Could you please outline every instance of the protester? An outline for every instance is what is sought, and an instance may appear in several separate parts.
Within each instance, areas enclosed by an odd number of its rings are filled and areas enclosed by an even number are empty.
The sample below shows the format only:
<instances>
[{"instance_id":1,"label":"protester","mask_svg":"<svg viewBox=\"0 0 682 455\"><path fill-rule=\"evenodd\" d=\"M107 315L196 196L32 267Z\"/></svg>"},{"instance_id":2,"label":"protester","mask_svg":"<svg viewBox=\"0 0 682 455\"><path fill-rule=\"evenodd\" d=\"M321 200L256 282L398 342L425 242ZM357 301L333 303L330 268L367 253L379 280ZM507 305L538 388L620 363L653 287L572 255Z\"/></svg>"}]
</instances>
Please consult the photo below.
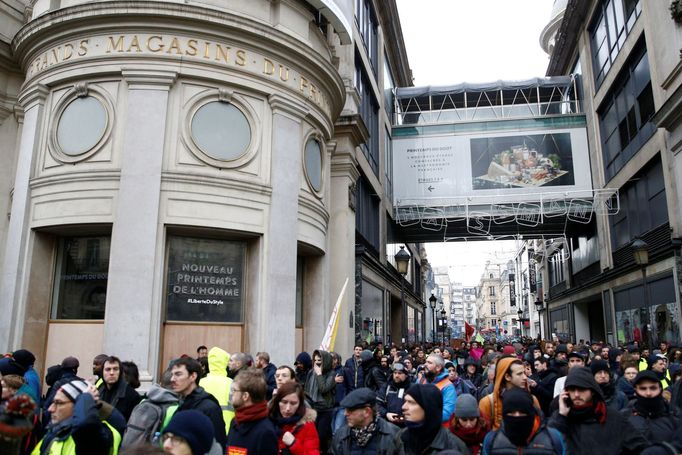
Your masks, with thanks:
<instances>
[{"instance_id":1,"label":"protester","mask_svg":"<svg viewBox=\"0 0 682 455\"><path fill-rule=\"evenodd\" d=\"M640 432L629 422L627 418L613 408L608 408L605 404L601 389L595 380L590 369L583 367L575 367L570 370L566 380L563 392L559 395L559 408L548 421L548 426L555 428L565 436L568 453L584 453L588 452L603 455L614 455L624 453L638 453L647 446L647 442Z\"/></svg>"},{"instance_id":2,"label":"protester","mask_svg":"<svg viewBox=\"0 0 682 455\"><path fill-rule=\"evenodd\" d=\"M291 455L316 455L320 454L319 445L319 438L315 424L316 414L314 409L306 407L303 387L294 381L283 385L270 403L268 416L278 430L279 437L278 442L279 453L286 453L285 448Z\"/></svg>"},{"instance_id":3,"label":"protester","mask_svg":"<svg viewBox=\"0 0 682 455\"><path fill-rule=\"evenodd\" d=\"M210 349L207 358L209 367L206 376L199 381L199 386L216 399L222 410L222 415L225 426L225 433L227 434L234 416L234 409L231 404L230 399L230 391L232 386L233 380L227 376L227 368L230 357L228 353L219 347L215 346Z\"/></svg>"},{"instance_id":4,"label":"protester","mask_svg":"<svg viewBox=\"0 0 682 455\"><path fill-rule=\"evenodd\" d=\"M449 423L449 428L451 432L465 443L472 455L476 455L480 452L481 446L485 436L489 430L489 426L485 419L481 418L476 397L466 394L458 396L455 411Z\"/></svg>"},{"instance_id":5,"label":"protester","mask_svg":"<svg viewBox=\"0 0 682 455\"><path fill-rule=\"evenodd\" d=\"M110 404L121 412L127 421L135 406L140 402L141 398L139 394L125 381L122 372L120 359L114 356L110 356L105 361L103 367L103 384L98 388L100 399Z\"/></svg>"},{"instance_id":6,"label":"protester","mask_svg":"<svg viewBox=\"0 0 682 455\"><path fill-rule=\"evenodd\" d=\"M442 408L441 423L448 423L455 409L456 398L457 398L454 386L450 380L448 374L444 369L445 364L443 358L437 354L431 354L426 359L424 366L424 370L418 378L416 383L423 384L431 384L435 385L442 395Z\"/></svg>"},{"instance_id":7,"label":"protester","mask_svg":"<svg viewBox=\"0 0 682 455\"><path fill-rule=\"evenodd\" d=\"M406 390L412 385L409 380L404 365L400 363L394 363L392 367L393 371L388 383L381 389L377 395L377 406L380 417L384 418L389 422L400 427L404 426L404 421L402 417L402 407Z\"/></svg>"},{"instance_id":8,"label":"protester","mask_svg":"<svg viewBox=\"0 0 682 455\"><path fill-rule=\"evenodd\" d=\"M403 414L406 425L395 437L396 454L413 455L426 455L449 449L455 449L465 454L469 453L467 446L458 437L442 426L443 399L440 391L434 384L414 384L406 392L403 407Z\"/></svg>"},{"instance_id":9,"label":"protester","mask_svg":"<svg viewBox=\"0 0 682 455\"><path fill-rule=\"evenodd\" d=\"M274 425L269 419L266 399L267 387L262 371L254 368L249 368L239 372L234 380L231 395L231 402L235 409L235 417L227 437L227 454L273 454L278 453L278 438Z\"/></svg>"},{"instance_id":10,"label":"protester","mask_svg":"<svg viewBox=\"0 0 682 455\"><path fill-rule=\"evenodd\" d=\"M214 445L218 448L218 454L220 449L214 438L210 419L200 412L195 410L188 410L174 414L168 425L164 429L161 436L162 445L165 453L176 455L205 455L210 452Z\"/></svg>"},{"instance_id":11,"label":"protester","mask_svg":"<svg viewBox=\"0 0 682 455\"><path fill-rule=\"evenodd\" d=\"M392 454L396 453L394 438L398 431L398 427L378 417L375 407L376 399L375 393L368 388L358 388L349 393L339 404L345 409L346 423L334 435L331 447L331 453L338 455L357 455Z\"/></svg>"}]
</instances>

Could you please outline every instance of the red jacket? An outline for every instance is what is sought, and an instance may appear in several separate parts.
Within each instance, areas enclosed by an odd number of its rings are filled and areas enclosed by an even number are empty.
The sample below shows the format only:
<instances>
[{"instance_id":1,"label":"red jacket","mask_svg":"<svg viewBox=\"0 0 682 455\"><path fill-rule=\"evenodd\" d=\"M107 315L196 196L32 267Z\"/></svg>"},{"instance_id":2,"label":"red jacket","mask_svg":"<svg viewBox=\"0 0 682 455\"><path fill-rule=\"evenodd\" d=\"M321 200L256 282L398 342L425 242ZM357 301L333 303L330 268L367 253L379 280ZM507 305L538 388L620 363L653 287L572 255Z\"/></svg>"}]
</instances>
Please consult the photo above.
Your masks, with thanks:
<instances>
[{"instance_id":1,"label":"red jacket","mask_svg":"<svg viewBox=\"0 0 682 455\"><path fill-rule=\"evenodd\" d=\"M292 455L320 455L319 446L319 439L315 424L316 413L312 408L307 408L304 416L294 425L285 425L280 428L281 434L279 438L278 445L280 451L287 447L282 440L282 435L288 431L295 435L295 443L288 447Z\"/></svg>"}]
</instances>

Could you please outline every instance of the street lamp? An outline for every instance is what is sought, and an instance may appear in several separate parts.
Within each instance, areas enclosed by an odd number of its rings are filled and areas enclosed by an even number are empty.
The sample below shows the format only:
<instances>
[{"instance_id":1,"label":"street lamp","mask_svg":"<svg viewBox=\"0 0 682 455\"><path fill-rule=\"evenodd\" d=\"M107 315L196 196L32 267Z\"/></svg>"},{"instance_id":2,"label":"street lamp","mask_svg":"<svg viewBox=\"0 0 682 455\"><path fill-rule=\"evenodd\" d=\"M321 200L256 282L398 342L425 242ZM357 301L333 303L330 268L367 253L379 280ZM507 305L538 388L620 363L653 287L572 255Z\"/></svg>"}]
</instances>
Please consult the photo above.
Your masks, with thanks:
<instances>
[{"instance_id":1,"label":"street lamp","mask_svg":"<svg viewBox=\"0 0 682 455\"><path fill-rule=\"evenodd\" d=\"M443 345L445 345L446 325L447 320L446 317L446 312L444 308L442 308L440 312L441 316L442 324L442 328L443 336L442 334L443 341Z\"/></svg>"},{"instance_id":2,"label":"street lamp","mask_svg":"<svg viewBox=\"0 0 682 455\"><path fill-rule=\"evenodd\" d=\"M433 293L432 293L429 299L429 303L432 311L432 322L433 320L432 329L432 342L434 342L435 344L436 338L436 326L435 311L437 300L437 299Z\"/></svg>"},{"instance_id":3,"label":"street lamp","mask_svg":"<svg viewBox=\"0 0 682 455\"><path fill-rule=\"evenodd\" d=\"M642 273L642 287L644 294L644 299L645 305L648 311L650 305L647 285L646 272L646 267L649 263L648 244L639 238L637 236L632 243L631 246L635 263L641 267ZM647 331L650 338L651 336L650 331ZM651 345L650 340L647 340L650 347Z\"/></svg>"},{"instance_id":4,"label":"street lamp","mask_svg":"<svg viewBox=\"0 0 682 455\"><path fill-rule=\"evenodd\" d=\"M522 319L523 315L523 311L519 305L518 311L517 311L519 326L519 336L522 336L523 334L523 324Z\"/></svg>"},{"instance_id":5,"label":"street lamp","mask_svg":"<svg viewBox=\"0 0 682 455\"><path fill-rule=\"evenodd\" d=\"M397 270L401 277L401 297L402 319L402 341L405 342L407 334L407 315L405 298L404 293L404 279L406 274L407 274L409 262L411 257L409 253L404 250L405 246L401 246L399 251L394 255Z\"/></svg>"}]
</instances>

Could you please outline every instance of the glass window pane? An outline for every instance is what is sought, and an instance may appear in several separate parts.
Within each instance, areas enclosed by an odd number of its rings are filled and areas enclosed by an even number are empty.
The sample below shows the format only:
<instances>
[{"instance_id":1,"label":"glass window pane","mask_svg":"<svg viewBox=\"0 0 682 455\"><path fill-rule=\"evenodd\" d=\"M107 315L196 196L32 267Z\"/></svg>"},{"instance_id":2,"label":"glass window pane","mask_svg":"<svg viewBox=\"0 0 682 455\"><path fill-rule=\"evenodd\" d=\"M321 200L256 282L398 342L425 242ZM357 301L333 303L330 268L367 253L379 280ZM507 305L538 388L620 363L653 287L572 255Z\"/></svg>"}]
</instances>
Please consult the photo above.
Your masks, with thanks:
<instances>
[{"instance_id":1,"label":"glass window pane","mask_svg":"<svg viewBox=\"0 0 682 455\"><path fill-rule=\"evenodd\" d=\"M58 246L57 263L53 297L52 319L104 319L105 305L107 288L110 245L110 236L101 236L99 237L70 237L60 239Z\"/></svg>"},{"instance_id":2,"label":"glass window pane","mask_svg":"<svg viewBox=\"0 0 682 455\"><path fill-rule=\"evenodd\" d=\"M246 152L251 140L251 131L248 121L242 112L232 104L223 102L214 101L201 106L194 115L191 122L191 134L195 143L200 150L216 160L232 160L240 157Z\"/></svg>"},{"instance_id":3,"label":"glass window pane","mask_svg":"<svg viewBox=\"0 0 682 455\"><path fill-rule=\"evenodd\" d=\"M77 98L70 102L61 115L57 127L57 141L63 153L70 156L76 156L84 153L92 149L101 139L105 132L107 124L107 114L105 108L99 100L88 95L87 97Z\"/></svg>"},{"instance_id":4,"label":"glass window pane","mask_svg":"<svg viewBox=\"0 0 682 455\"><path fill-rule=\"evenodd\" d=\"M243 297L245 270L245 242L183 237L169 237L169 248L167 298L167 321L232 322L243 322Z\"/></svg>"},{"instance_id":5,"label":"glass window pane","mask_svg":"<svg viewBox=\"0 0 682 455\"><path fill-rule=\"evenodd\" d=\"M361 299L362 305L362 323L360 339L369 343L384 341L383 297L384 294L382 290L367 281L362 280L362 295Z\"/></svg>"},{"instance_id":6,"label":"glass window pane","mask_svg":"<svg viewBox=\"0 0 682 455\"><path fill-rule=\"evenodd\" d=\"M322 151L319 142L314 139L310 139L307 143L305 149L305 171L308 177L310 183L314 190L317 192L321 191L322 187Z\"/></svg>"}]
</instances>

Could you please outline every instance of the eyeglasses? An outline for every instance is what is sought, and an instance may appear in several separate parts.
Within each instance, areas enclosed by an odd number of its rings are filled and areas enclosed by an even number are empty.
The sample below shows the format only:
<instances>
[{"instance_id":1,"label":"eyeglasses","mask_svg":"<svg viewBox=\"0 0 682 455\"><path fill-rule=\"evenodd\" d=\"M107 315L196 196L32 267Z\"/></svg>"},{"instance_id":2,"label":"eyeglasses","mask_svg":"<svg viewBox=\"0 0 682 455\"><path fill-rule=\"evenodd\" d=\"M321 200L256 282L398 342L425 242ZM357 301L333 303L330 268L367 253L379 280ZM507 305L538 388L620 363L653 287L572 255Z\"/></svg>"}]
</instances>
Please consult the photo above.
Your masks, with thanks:
<instances>
[{"instance_id":1,"label":"eyeglasses","mask_svg":"<svg viewBox=\"0 0 682 455\"><path fill-rule=\"evenodd\" d=\"M166 441L170 441L171 446L176 446L186 441L185 439L179 436L177 436L169 432L162 435L162 442L165 444Z\"/></svg>"}]
</instances>

